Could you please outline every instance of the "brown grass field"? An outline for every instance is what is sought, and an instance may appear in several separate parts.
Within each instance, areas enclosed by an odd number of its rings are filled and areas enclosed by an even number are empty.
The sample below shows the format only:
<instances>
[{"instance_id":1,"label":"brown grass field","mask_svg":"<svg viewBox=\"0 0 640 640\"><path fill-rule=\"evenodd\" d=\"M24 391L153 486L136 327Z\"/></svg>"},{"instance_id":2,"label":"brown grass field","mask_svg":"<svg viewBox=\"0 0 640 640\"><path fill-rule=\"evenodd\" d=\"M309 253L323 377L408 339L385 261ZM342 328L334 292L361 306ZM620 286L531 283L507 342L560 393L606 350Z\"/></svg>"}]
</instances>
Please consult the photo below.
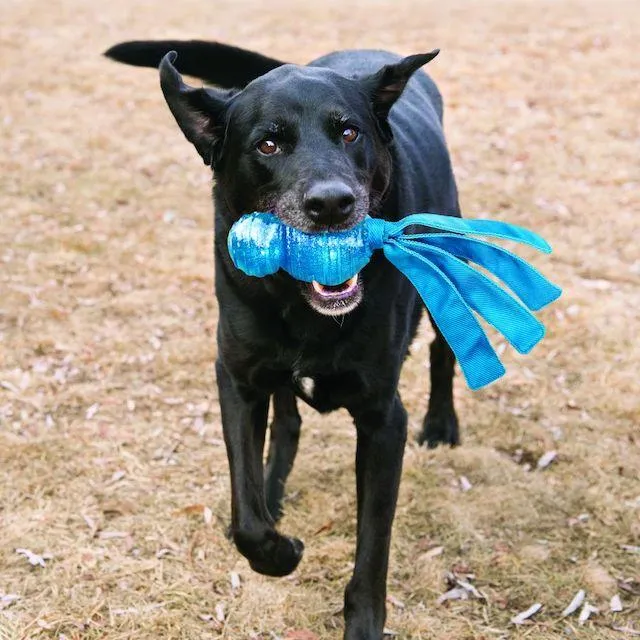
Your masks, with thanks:
<instances>
[{"instance_id":1,"label":"brown grass field","mask_svg":"<svg viewBox=\"0 0 640 640\"><path fill-rule=\"evenodd\" d=\"M223 535L229 516L229 482L214 381L216 306L213 295L210 177L164 106L154 71L123 67L100 57L110 44L130 38L199 37L233 43L301 63L335 48L378 47L409 53L440 47L443 53L428 67L445 95L447 132L467 217L490 213L537 230L555 246L552 257L523 254L565 289L562 299L542 314L549 335L530 357L505 356L509 374L491 388L472 394L458 375L455 392L465 440L459 449L428 451L409 443L392 546L387 627L400 639L629 638L640 634L640 340L640 203L640 9L637 2L617 0L453 0L449 3L414 0L325 0L312 6L291 0L162 2L2 0L0 28L1 97L0 254L0 639L341 639L342 593L352 566L354 547L354 428L344 412L322 417L305 408L300 454L291 477L282 529L306 540L306 556L294 576L277 580L254 575ZM403 373L402 392L415 434L427 405L429 328L424 325ZM466 575L487 598L438 603L448 570ZM564 619L559 615L580 588L600 611L581 626L577 613ZM544 606L530 624L516 627L510 618L537 602ZM557 459L543 471L535 468L541 454L556 450ZM44 565L32 566L18 548L41 555ZM619 594L624 611L610 613L610 597Z\"/></svg>"}]
</instances>

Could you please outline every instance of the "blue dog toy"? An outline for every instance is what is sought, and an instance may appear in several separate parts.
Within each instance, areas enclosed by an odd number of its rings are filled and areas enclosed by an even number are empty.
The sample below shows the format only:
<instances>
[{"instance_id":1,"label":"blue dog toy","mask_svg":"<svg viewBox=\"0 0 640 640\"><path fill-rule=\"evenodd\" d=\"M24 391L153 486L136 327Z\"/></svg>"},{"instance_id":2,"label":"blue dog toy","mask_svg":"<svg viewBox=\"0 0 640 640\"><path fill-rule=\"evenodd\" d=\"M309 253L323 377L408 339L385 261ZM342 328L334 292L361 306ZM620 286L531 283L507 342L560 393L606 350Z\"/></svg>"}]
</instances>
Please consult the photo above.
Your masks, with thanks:
<instances>
[{"instance_id":1,"label":"blue dog toy","mask_svg":"<svg viewBox=\"0 0 640 640\"><path fill-rule=\"evenodd\" d=\"M503 248L469 236L485 236L516 241L550 254L551 248L540 236L522 227L492 220L470 220L434 214L413 214L395 223L369 217L350 230L338 232L305 233L283 224L274 214L257 212L242 217L233 226L228 237L229 252L236 267L251 276L263 277L283 269L295 278L307 282L316 281L324 285L337 285L350 279L368 263L374 251L381 249L387 259L409 279L418 291L431 315L455 354L470 388L475 390L493 382L506 372L473 311L477 313L502 334L519 353L527 353L544 337L544 327L529 310L539 310L559 297L562 291L525 261ZM521 299L522 304L487 277L467 264L465 260L478 264L499 278ZM408 226L427 227L429 232L404 235Z\"/></svg>"}]
</instances>

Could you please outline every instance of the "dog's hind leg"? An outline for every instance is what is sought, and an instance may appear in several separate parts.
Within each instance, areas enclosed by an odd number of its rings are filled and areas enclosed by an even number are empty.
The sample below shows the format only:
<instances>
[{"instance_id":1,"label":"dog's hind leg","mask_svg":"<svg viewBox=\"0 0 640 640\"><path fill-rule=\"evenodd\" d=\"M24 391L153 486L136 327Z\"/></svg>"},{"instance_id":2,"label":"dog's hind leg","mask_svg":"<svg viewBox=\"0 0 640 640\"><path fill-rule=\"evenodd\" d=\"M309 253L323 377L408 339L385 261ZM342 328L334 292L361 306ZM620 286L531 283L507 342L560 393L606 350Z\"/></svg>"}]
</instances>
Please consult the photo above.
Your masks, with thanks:
<instances>
[{"instance_id":1,"label":"dog's hind leg","mask_svg":"<svg viewBox=\"0 0 640 640\"><path fill-rule=\"evenodd\" d=\"M269 576L284 576L295 570L302 556L304 546L300 540L283 536L276 531L273 520L267 510L265 499L262 458L266 431L269 395L242 384L233 378L222 362L217 360L216 369L224 436L230 469L232 502L232 516L231 533L237 549L247 558L253 570Z\"/></svg>"},{"instance_id":2,"label":"dog's hind leg","mask_svg":"<svg viewBox=\"0 0 640 640\"><path fill-rule=\"evenodd\" d=\"M453 398L453 381L455 362L455 357L451 349L429 314L436 336L430 346L430 371L431 389L427 413L423 422L423 427L418 439L419 444L427 443L428 448L433 448L441 444L458 445L460 441L458 420L455 412Z\"/></svg>"},{"instance_id":3,"label":"dog's hind leg","mask_svg":"<svg viewBox=\"0 0 640 640\"><path fill-rule=\"evenodd\" d=\"M293 465L297 451L300 433L301 421L293 391L283 387L273 394L273 418L270 428L270 441L265 472L265 491L267 508L275 522L282 516L282 503L286 480Z\"/></svg>"}]
</instances>

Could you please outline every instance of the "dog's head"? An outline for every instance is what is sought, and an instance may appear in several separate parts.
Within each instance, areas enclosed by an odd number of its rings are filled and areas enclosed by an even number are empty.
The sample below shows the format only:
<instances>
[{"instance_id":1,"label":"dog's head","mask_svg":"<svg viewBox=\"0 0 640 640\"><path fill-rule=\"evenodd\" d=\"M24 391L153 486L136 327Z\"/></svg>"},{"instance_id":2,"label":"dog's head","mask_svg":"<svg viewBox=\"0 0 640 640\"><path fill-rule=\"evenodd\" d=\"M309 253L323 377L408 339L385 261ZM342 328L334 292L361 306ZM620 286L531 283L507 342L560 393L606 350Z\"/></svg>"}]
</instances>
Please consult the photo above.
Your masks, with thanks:
<instances>
[{"instance_id":1,"label":"dog's head","mask_svg":"<svg viewBox=\"0 0 640 640\"><path fill-rule=\"evenodd\" d=\"M173 65L176 56L174 52L167 54L160 64L161 85L166 101L187 139L193 143L206 164L212 166L231 223L244 214L256 211L271 211L285 223L305 232L348 229L361 221L368 212L374 211L389 185L392 159L387 148L393 136L388 121L389 112L415 71L437 55L437 51L411 56L384 67L372 75L351 79L328 68L309 66L283 65L259 77L239 91L187 87ZM361 282L355 277L337 287L327 287L315 282L301 287L314 310L327 315L341 315L354 309L362 299Z\"/></svg>"}]
</instances>

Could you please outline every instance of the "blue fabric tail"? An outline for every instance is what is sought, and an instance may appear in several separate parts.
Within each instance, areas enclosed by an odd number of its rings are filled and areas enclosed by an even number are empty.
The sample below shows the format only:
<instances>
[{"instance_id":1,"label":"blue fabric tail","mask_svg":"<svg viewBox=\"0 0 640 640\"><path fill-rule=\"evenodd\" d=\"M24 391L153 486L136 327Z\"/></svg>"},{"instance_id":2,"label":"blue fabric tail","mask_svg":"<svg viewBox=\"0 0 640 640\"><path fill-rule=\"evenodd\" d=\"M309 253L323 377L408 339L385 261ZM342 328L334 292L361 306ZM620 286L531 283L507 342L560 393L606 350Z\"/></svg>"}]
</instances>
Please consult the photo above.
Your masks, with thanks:
<instances>
[{"instance_id":1,"label":"blue fabric tail","mask_svg":"<svg viewBox=\"0 0 640 640\"><path fill-rule=\"evenodd\" d=\"M452 281L434 264L398 241L393 240L385 243L383 250L386 258L409 279L418 291L431 315L457 358L469 387L474 390L478 389L498 379L505 373L505 369L491 345L480 324Z\"/></svg>"},{"instance_id":2,"label":"blue fabric tail","mask_svg":"<svg viewBox=\"0 0 640 640\"><path fill-rule=\"evenodd\" d=\"M520 353L527 354L543 337L545 332L544 327L527 309L482 273L474 269L461 260L436 247L406 239L393 241L405 246L410 246L412 250L438 266L449 278L467 304L505 337L512 346ZM426 291L426 296L431 292Z\"/></svg>"},{"instance_id":3,"label":"blue fabric tail","mask_svg":"<svg viewBox=\"0 0 640 640\"><path fill-rule=\"evenodd\" d=\"M505 283L522 301L531 310L538 311L558 298L561 294L561 289L552 283L532 266L515 254L501 247L493 245L478 239L451 234L438 233L432 234L404 236L409 240L422 239L426 244L437 247L454 255L468 260L485 268Z\"/></svg>"},{"instance_id":4,"label":"blue fabric tail","mask_svg":"<svg viewBox=\"0 0 640 640\"><path fill-rule=\"evenodd\" d=\"M412 214L396 223L372 224L371 241L381 245L386 256L414 285L439 328L454 352L469 386L475 390L503 376L505 370L473 312L482 317L505 337L519 353L528 353L545 335L544 327L529 310L538 310L559 297L561 290L545 278L533 267L511 252L468 235L486 236L519 242L546 253L552 249L540 236L522 227L492 220L470 220L433 214ZM484 274L468 265L465 260L480 265L504 282L523 303L518 301ZM410 226L426 227L431 231L424 233L403 233Z\"/></svg>"},{"instance_id":5,"label":"blue fabric tail","mask_svg":"<svg viewBox=\"0 0 640 640\"><path fill-rule=\"evenodd\" d=\"M419 213L410 215L397 222L386 224L385 232L387 237L398 237L407 227L415 225L422 226L449 232L473 235L480 235L515 241L529 245L545 253L551 253L551 247L541 236L525 228L520 226L493 220L470 220L449 216L425 213ZM421 239L421 234L411 234L407 236L416 239Z\"/></svg>"}]
</instances>

